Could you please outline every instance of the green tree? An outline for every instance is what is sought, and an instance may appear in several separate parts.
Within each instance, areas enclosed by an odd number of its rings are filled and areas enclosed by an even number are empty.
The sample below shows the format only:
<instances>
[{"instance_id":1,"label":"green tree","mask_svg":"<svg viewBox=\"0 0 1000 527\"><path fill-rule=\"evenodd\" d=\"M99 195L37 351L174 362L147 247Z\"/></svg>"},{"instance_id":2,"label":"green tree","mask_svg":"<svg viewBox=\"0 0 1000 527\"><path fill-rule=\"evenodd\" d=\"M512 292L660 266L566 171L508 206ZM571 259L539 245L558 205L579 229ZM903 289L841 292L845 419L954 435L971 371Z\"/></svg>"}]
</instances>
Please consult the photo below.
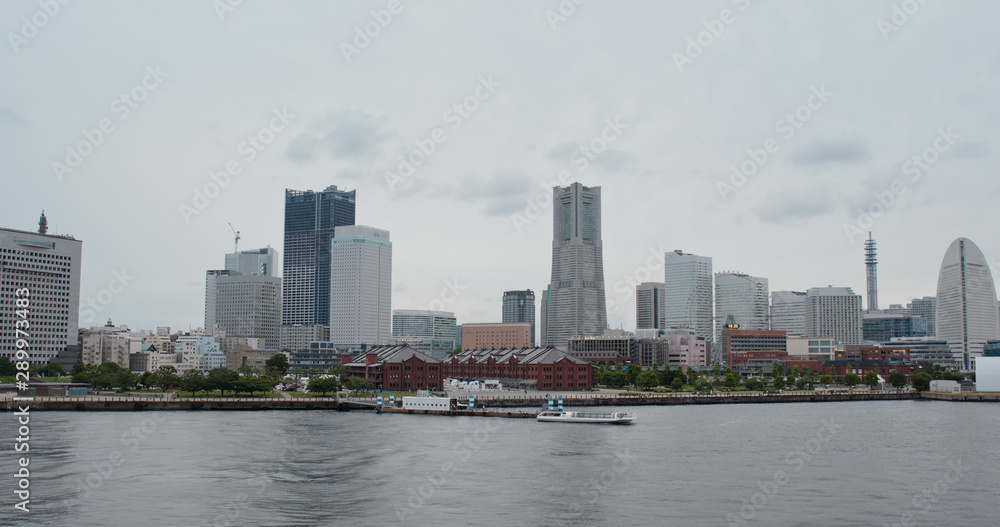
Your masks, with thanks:
<instances>
[{"instance_id":1,"label":"green tree","mask_svg":"<svg viewBox=\"0 0 1000 527\"><path fill-rule=\"evenodd\" d=\"M82 361L78 361L73 367L71 371L71 374L75 375L83 372L86 371L86 366Z\"/></svg>"},{"instance_id":2,"label":"green tree","mask_svg":"<svg viewBox=\"0 0 1000 527\"><path fill-rule=\"evenodd\" d=\"M773 385L775 389L782 389L785 385L785 377L781 376L776 376L773 381Z\"/></svg>"},{"instance_id":3,"label":"green tree","mask_svg":"<svg viewBox=\"0 0 1000 527\"><path fill-rule=\"evenodd\" d=\"M462 348L460 347L456 347L456 348L449 352L447 356L449 358L453 357L461 353L462 352Z\"/></svg>"},{"instance_id":4,"label":"green tree","mask_svg":"<svg viewBox=\"0 0 1000 527\"><path fill-rule=\"evenodd\" d=\"M116 373L122 369L119 365L113 362L106 362L97 367L99 372L106 373Z\"/></svg>"},{"instance_id":5,"label":"green tree","mask_svg":"<svg viewBox=\"0 0 1000 527\"><path fill-rule=\"evenodd\" d=\"M625 386L628 382L628 378L627 373L617 369L606 374L606 385L610 387L619 388Z\"/></svg>"},{"instance_id":6,"label":"green tree","mask_svg":"<svg viewBox=\"0 0 1000 527\"><path fill-rule=\"evenodd\" d=\"M65 372L62 366L56 363L49 363L44 370L45 376L52 377L58 377L64 374Z\"/></svg>"},{"instance_id":7,"label":"green tree","mask_svg":"<svg viewBox=\"0 0 1000 527\"><path fill-rule=\"evenodd\" d=\"M191 392L192 396L193 396L199 391L203 390L207 382L206 378L202 371L192 369L186 371L182 374L179 386L182 390Z\"/></svg>"},{"instance_id":8,"label":"green tree","mask_svg":"<svg viewBox=\"0 0 1000 527\"><path fill-rule=\"evenodd\" d=\"M736 388L739 384L740 379L738 375L731 371L726 374L725 382L725 386L729 388Z\"/></svg>"},{"instance_id":9,"label":"green tree","mask_svg":"<svg viewBox=\"0 0 1000 527\"><path fill-rule=\"evenodd\" d=\"M627 367L627 381L629 385L634 385L639 374L643 371L641 367L635 364L629 364Z\"/></svg>"},{"instance_id":10,"label":"green tree","mask_svg":"<svg viewBox=\"0 0 1000 527\"><path fill-rule=\"evenodd\" d=\"M890 373L890 382L893 387L900 388L906 385L906 376L902 373L896 370L892 370Z\"/></svg>"},{"instance_id":11,"label":"green tree","mask_svg":"<svg viewBox=\"0 0 1000 527\"><path fill-rule=\"evenodd\" d=\"M683 387L683 383L681 379L681 377L674 377L671 383L671 388L675 391L680 391Z\"/></svg>"},{"instance_id":12,"label":"green tree","mask_svg":"<svg viewBox=\"0 0 1000 527\"><path fill-rule=\"evenodd\" d=\"M138 383L139 377L135 374L125 369L121 369L113 375L115 386L119 387L122 391L127 391L135 387Z\"/></svg>"},{"instance_id":13,"label":"green tree","mask_svg":"<svg viewBox=\"0 0 1000 527\"><path fill-rule=\"evenodd\" d=\"M865 374L864 383L868 385L870 388L874 388L878 386L879 382L877 373L873 371L870 371Z\"/></svg>"},{"instance_id":14,"label":"green tree","mask_svg":"<svg viewBox=\"0 0 1000 527\"><path fill-rule=\"evenodd\" d=\"M781 364L775 364L772 369L772 376L775 378L784 376L784 366Z\"/></svg>"},{"instance_id":15,"label":"green tree","mask_svg":"<svg viewBox=\"0 0 1000 527\"><path fill-rule=\"evenodd\" d=\"M762 385L762 383L759 379L755 377L751 377L746 381L745 385L748 390L752 391L756 391L760 389Z\"/></svg>"},{"instance_id":16,"label":"green tree","mask_svg":"<svg viewBox=\"0 0 1000 527\"><path fill-rule=\"evenodd\" d=\"M237 372L223 368L214 368L208 372L205 390L209 391L218 390L223 397L226 391L235 391L236 387L236 382L240 377Z\"/></svg>"},{"instance_id":17,"label":"green tree","mask_svg":"<svg viewBox=\"0 0 1000 527\"><path fill-rule=\"evenodd\" d=\"M708 391L710 386L710 382L707 376L703 375L696 379L694 386L698 392Z\"/></svg>"},{"instance_id":18,"label":"green tree","mask_svg":"<svg viewBox=\"0 0 1000 527\"><path fill-rule=\"evenodd\" d=\"M825 385L833 384L833 378L832 376L828 374L820 375L819 382Z\"/></svg>"},{"instance_id":19,"label":"green tree","mask_svg":"<svg viewBox=\"0 0 1000 527\"><path fill-rule=\"evenodd\" d=\"M716 363L715 363L711 365L712 377L716 378L722 375L720 364Z\"/></svg>"},{"instance_id":20,"label":"green tree","mask_svg":"<svg viewBox=\"0 0 1000 527\"><path fill-rule=\"evenodd\" d=\"M153 373L149 371L146 371L141 374L138 381L140 385L146 386L150 386L149 381Z\"/></svg>"},{"instance_id":21,"label":"green tree","mask_svg":"<svg viewBox=\"0 0 1000 527\"><path fill-rule=\"evenodd\" d=\"M644 389L649 389L659 385L659 376L653 371L642 371L636 378L635 384Z\"/></svg>"},{"instance_id":22,"label":"green tree","mask_svg":"<svg viewBox=\"0 0 1000 527\"><path fill-rule=\"evenodd\" d=\"M324 377L322 378L311 379L307 388L311 393L319 393L324 396L329 392L336 393L340 388L340 383L335 377Z\"/></svg>"},{"instance_id":23,"label":"green tree","mask_svg":"<svg viewBox=\"0 0 1000 527\"><path fill-rule=\"evenodd\" d=\"M915 389L919 391L928 391L930 382L932 378L931 374L922 370L917 372L912 375L912 384Z\"/></svg>"},{"instance_id":24,"label":"green tree","mask_svg":"<svg viewBox=\"0 0 1000 527\"><path fill-rule=\"evenodd\" d=\"M176 369L172 366L161 366L149 377L148 381L149 385L160 387L164 393L168 387L176 386L180 384L181 378L177 374Z\"/></svg>"},{"instance_id":25,"label":"green tree","mask_svg":"<svg viewBox=\"0 0 1000 527\"><path fill-rule=\"evenodd\" d=\"M356 376L347 379L345 386L347 389L352 391L369 390L374 388L374 384L371 380Z\"/></svg>"},{"instance_id":26,"label":"green tree","mask_svg":"<svg viewBox=\"0 0 1000 527\"><path fill-rule=\"evenodd\" d=\"M692 387L699 377L698 373L692 367L688 367L686 372L687 378L687 384L692 385Z\"/></svg>"},{"instance_id":27,"label":"green tree","mask_svg":"<svg viewBox=\"0 0 1000 527\"><path fill-rule=\"evenodd\" d=\"M806 377L802 377L798 379L797 379L795 383L795 385L798 389L802 390L806 388L810 381L810 379Z\"/></svg>"},{"instance_id":28,"label":"green tree","mask_svg":"<svg viewBox=\"0 0 1000 527\"><path fill-rule=\"evenodd\" d=\"M265 361L265 368L271 368L277 371L282 375L286 374L290 367L288 357L283 353L275 353Z\"/></svg>"},{"instance_id":29,"label":"green tree","mask_svg":"<svg viewBox=\"0 0 1000 527\"><path fill-rule=\"evenodd\" d=\"M3 356L5 357L0 357L0 376L15 376L18 371L14 363L10 361L9 357Z\"/></svg>"},{"instance_id":30,"label":"green tree","mask_svg":"<svg viewBox=\"0 0 1000 527\"><path fill-rule=\"evenodd\" d=\"M843 383L847 386L852 387L861 384L862 380L860 376L852 372L848 372L850 373L845 374L843 379Z\"/></svg>"}]
</instances>

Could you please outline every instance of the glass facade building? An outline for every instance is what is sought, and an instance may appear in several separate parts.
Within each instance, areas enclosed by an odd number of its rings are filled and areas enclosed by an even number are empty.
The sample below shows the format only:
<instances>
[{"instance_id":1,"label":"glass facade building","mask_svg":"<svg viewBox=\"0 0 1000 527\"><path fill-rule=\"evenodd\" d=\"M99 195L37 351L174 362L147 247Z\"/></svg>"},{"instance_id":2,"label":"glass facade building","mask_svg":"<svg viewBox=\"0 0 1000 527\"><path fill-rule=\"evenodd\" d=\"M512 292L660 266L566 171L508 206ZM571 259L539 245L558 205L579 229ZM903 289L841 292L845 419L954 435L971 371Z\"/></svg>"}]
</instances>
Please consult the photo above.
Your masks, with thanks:
<instances>
[{"instance_id":1,"label":"glass facade building","mask_svg":"<svg viewBox=\"0 0 1000 527\"><path fill-rule=\"evenodd\" d=\"M335 227L355 225L355 191L339 191L336 186L329 186L323 192L286 190L285 196L282 319L282 325L315 325L330 326L331 244Z\"/></svg>"},{"instance_id":2,"label":"glass facade building","mask_svg":"<svg viewBox=\"0 0 1000 527\"><path fill-rule=\"evenodd\" d=\"M529 323L531 326L531 333L530 337L533 346L537 342L535 335L535 294L529 289L527 290L507 291L503 293L502 316L502 323Z\"/></svg>"}]
</instances>

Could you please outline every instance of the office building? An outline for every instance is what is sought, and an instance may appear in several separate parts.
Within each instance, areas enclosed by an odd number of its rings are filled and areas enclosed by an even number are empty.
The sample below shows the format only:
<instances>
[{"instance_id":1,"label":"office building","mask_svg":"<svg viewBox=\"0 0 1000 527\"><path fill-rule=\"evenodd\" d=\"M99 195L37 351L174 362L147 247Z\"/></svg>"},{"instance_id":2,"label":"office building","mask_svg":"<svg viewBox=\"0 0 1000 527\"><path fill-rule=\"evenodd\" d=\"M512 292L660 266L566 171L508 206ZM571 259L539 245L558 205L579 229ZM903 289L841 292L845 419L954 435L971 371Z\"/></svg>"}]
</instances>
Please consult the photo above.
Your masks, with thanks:
<instances>
[{"instance_id":1,"label":"office building","mask_svg":"<svg viewBox=\"0 0 1000 527\"><path fill-rule=\"evenodd\" d=\"M323 192L285 190L284 237L282 326L311 325L329 327L331 260L331 242L336 227L355 225L355 191L341 191L335 186L328 186Z\"/></svg>"},{"instance_id":2,"label":"office building","mask_svg":"<svg viewBox=\"0 0 1000 527\"><path fill-rule=\"evenodd\" d=\"M461 326L461 344L457 346L464 350L473 349L487 349L520 348L532 347L531 336L531 327L529 323L514 322L512 323L466 323Z\"/></svg>"},{"instance_id":3,"label":"office building","mask_svg":"<svg viewBox=\"0 0 1000 527\"><path fill-rule=\"evenodd\" d=\"M234 272L238 272L247 275L277 276L277 270L275 266L277 259L277 251L269 247L264 248L248 250L225 254L225 260L224 269Z\"/></svg>"},{"instance_id":4,"label":"office building","mask_svg":"<svg viewBox=\"0 0 1000 527\"><path fill-rule=\"evenodd\" d=\"M220 368L225 368L227 364L225 355L221 350L219 343L211 336L203 335L204 331L200 328L188 334L180 336L174 341L174 349L176 354L182 357L185 355L193 354L203 357L202 369L205 374L213 369Z\"/></svg>"},{"instance_id":5,"label":"office building","mask_svg":"<svg viewBox=\"0 0 1000 527\"><path fill-rule=\"evenodd\" d=\"M714 294L713 283L712 258L685 253L680 250L665 253L664 310L664 328L677 328L682 327L693 329L697 335L708 341L714 339L713 308L713 298Z\"/></svg>"},{"instance_id":6,"label":"office building","mask_svg":"<svg viewBox=\"0 0 1000 527\"><path fill-rule=\"evenodd\" d=\"M834 358L836 352L839 348L835 340L830 338L818 337L810 337L789 335L786 340L786 350L792 360L809 360L822 362L826 360L830 360Z\"/></svg>"},{"instance_id":7,"label":"office building","mask_svg":"<svg viewBox=\"0 0 1000 527\"><path fill-rule=\"evenodd\" d=\"M797 291L773 291L771 295L770 329L784 331L789 335L805 335L805 303L806 293Z\"/></svg>"},{"instance_id":8,"label":"office building","mask_svg":"<svg viewBox=\"0 0 1000 527\"><path fill-rule=\"evenodd\" d=\"M567 187L553 187L553 236L551 282L549 287L546 331L547 345L565 346L569 338L601 335L607 326L601 226L601 187L585 187L577 182Z\"/></svg>"},{"instance_id":9,"label":"office building","mask_svg":"<svg viewBox=\"0 0 1000 527\"><path fill-rule=\"evenodd\" d=\"M723 329L721 333L722 358L723 364L733 365L728 358L735 353L743 353L751 351L787 351L787 336L784 331L764 330Z\"/></svg>"},{"instance_id":10,"label":"office building","mask_svg":"<svg viewBox=\"0 0 1000 527\"><path fill-rule=\"evenodd\" d=\"M769 318L769 300L768 279L735 272L721 272L715 274L715 342L721 342L721 330L726 329L735 329L755 331L765 331L770 329Z\"/></svg>"},{"instance_id":11,"label":"office building","mask_svg":"<svg viewBox=\"0 0 1000 527\"><path fill-rule=\"evenodd\" d=\"M535 315L536 311L535 302L535 295L533 291L529 289L525 290L506 291L503 293L502 318L502 323L528 323L530 326L530 338L531 345L535 345L536 341L535 322Z\"/></svg>"},{"instance_id":12,"label":"office building","mask_svg":"<svg viewBox=\"0 0 1000 527\"><path fill-rule=\"evenodd\" d=\"M860 344L863 336L862 325L862 296L855 294L851 288L829 286L808 289L805 299L805 332L806 336L817 335L827 335L842 344Z\"/></svg>"},{"instance_id":13,"label":"office building","mask_svg":"<svg viewBox=\"0 0 1000 527\"><path fill-rule=\"evenodd\" d=\"M335 344L375 346L389 344L391 335L392 246L388 231L367 226L337 226L331 244L330 341Z\"/></svg>"},{"instance_id":14,"label":"office building","mask_svg":"<svg viewBox=\"0 0 1000 527\"><path fill-rule=\"evenodd\" d=\"M115 270L111 273L115 278L108 287L97 292L95 296L81 301L80 282L82 242L70 236L48 234L0 228L0 355L16 362L17 321L27 320L31 338L26 361L38 365L45 364L61 353L79 353L78 325L82 314L84 319L93 321L127 284L127 279L119 278L125 270ZM18 299L26 299L27 308L16 305Z\"/></svg>"},{"instance_id":15,"label":"office building","mask_svg":"<svg viewBox=\"0 0 1000 527\"><path fill-rule=\"evenodd\" d=\"M997 339L1000 331L996 291L989 265L984 255L972 241L966 238L958 238L947 249L940 269L936 299L936 337L947 340L955 357L961 364L962 371L970 371L972 358L982 356L984 344L989 340Z\"/></svg>"},{"instance_id":16,"label":"office building","mask_svg":"<svg viewBox=\"0 0 1000 527\"><path fill-rule=\"evenodd\" d=\"M926 296L922 298L914 298L908 306L911 315L925 318L927 327L927 336L931 337L936 335L936 297Z\"/></svg>"},{"instance_id":17,"label":"office building","mask_svg":"<svg viewBox=\"0 0 1000 527\"><path fill-rule=\"evenodd\" d=\"M927 337L927 321L922 317L905 314L879 313L868 312L863 315L863 339L867 341L883 343L899 337Z\"/></svg>"},{"instance_id":18,"label":"office building","mask_svg":"<svg viewBox=\"0 0 1000 527\"><path fill-rule=\"evenodd\" d=\"M393 344L406 345L437 360L442 360L457 347L457 334L456 319L454 313L450 312L426 310L409 310L401 309L393 311L392 320L392 336L391 340Z\"/></svg>"},{"instance_id":19,"label":"office building","mask_svg":"<svg viewBox=\"0 0 1000 527\"><path fill-rule=\"evenodd\" d=\"M207 270L206 275L205 314L205 327L207 335L214 336L217 329L221 329L226 337L261 338L266 349L276 349L280 346L281 298L281 278L273 276L257 274L248 274L227 270Z\"/></svg>"},{"instance_id":20,"label":"office building","mask_svg":"<svg viewBox=\"0 0 1000 527\"><path fill-rule=\"evenodd\" d=\"M292 352L308 350L310 343L315 341L324 342L328 342L330 338L329 327L320 325L281 325L280 347L282 351Z\"/></svg>"},{"instance_id":21,"label":"office building","mask_svg":"<svg viewBox=\"0 0 1000 527\"><path fill-rule=\"evenodd\" d=\"M636 329L660 329L664 327L664 313L663 309L664 293L665 284L661 282L646 282L636 285Z\"/></svg>"}]
</instances>

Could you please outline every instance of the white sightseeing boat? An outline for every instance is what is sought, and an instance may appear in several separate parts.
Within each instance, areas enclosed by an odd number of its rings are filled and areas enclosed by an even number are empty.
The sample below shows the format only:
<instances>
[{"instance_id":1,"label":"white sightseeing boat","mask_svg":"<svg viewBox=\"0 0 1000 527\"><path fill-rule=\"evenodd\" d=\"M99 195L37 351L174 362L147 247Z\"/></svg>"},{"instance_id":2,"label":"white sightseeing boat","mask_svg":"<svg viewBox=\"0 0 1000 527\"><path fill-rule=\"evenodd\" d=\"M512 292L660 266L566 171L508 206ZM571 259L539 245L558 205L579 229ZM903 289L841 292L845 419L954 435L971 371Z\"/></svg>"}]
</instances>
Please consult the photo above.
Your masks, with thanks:
<instances>
[{"instance_id":1,"label":"white sightseeing boat","mask_svg":"<svg viewBox=\"0 0 1000 527\"><path fill-rule=\"evenodd\" d=\"M594 423L613 424L632 424L635 420L635 414L631 413L617 412L606 413L596 412L556 411L544 411L537 415L537 421L542 422Z\"/></svg>"}]
</instances>

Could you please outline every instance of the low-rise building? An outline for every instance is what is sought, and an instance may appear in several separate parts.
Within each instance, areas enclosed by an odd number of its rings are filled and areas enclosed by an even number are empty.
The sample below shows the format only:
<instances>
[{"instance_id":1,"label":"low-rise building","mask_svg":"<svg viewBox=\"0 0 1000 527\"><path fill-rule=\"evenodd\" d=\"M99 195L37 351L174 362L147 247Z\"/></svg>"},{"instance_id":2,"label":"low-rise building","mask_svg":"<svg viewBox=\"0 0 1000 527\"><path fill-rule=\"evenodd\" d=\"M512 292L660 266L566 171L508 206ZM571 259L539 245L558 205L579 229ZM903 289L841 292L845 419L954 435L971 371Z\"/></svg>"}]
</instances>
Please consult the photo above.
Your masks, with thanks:
<instances>
[{"instance_id":1,"label":"low-rise building","mask_svg":"<svg viewBox=\"0 0 1000 527\"><path fill-rule=\"evenodd\" d=\"M589 390L594 384L593 366L587 361L554 347L531 347L516 349L466 350L454 356L443 364L444 374L448 377L462 380L495 379L506 385L533 385L539 390Z\"/></svg>"},{"instance_id":2,"label":"low-rise building","mask_svg":"<svg viewBox=\"0 0 1000 527\"><path fill-rule=\"evenodd\" d=\"M727 358L733 353L741 353L749 351L758 351L765 350L786 352L787 338L786 332L782 330L758 330L722 329L721 335L722 363L732 365Z\"/></svg>"},{"instance_id":3,"label":"low-rise building","mask_svg":"<svg viewBox=\"0 0 1000 527\"><path fill-rule=\"evenodd\" d=\"M461 326L461 346L463 350L473 349L520 348L532 346L531 337L531 324L527 322L520 323L516 322L508 323L466 323Z\"/></svg>"},{"instance_id":4,"label":"low-rise building","mask_svg":"<svg viewBox=\"0 0 1000 527\"><path fill-rule=\"evenodd\" d=\"M836 340L828 337L802 336L789 335L786 340L786 350L790 356L797 360L814 360L822 362L826 360L833 360L836 350L844 348L837 344Z\"/></svg>"},{"instance_id":5,"label":"low-rise building","mask_svg":"<svg viewBox=\"0 0 1000 527\"><path fill-rule=\"evenodd\" d=\"M358 376L371 380L377 389L395 391L439 390L443 389L443 378L441 362L408 346L380 346L368 349L364 354L358 356L352 361L342 364L350 376Z\"/></svg>"}]
</instances>

